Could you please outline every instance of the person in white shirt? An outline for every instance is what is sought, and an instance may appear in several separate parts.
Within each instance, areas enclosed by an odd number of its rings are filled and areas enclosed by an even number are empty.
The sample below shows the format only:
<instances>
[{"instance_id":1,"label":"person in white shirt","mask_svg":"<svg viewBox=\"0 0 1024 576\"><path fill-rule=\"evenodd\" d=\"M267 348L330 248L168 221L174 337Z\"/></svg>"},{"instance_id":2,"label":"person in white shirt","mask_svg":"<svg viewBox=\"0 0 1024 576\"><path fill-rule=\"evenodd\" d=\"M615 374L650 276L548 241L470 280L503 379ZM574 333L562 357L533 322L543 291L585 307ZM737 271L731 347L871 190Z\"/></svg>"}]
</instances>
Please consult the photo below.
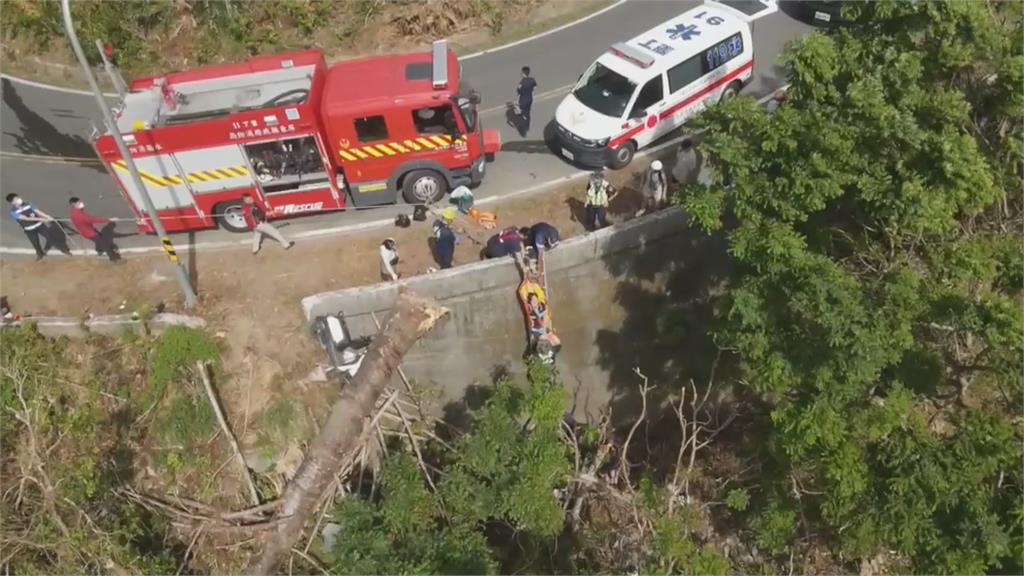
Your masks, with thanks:
<instances>
[{"instance_id":1,"label":"person in white shirt","mask_svg":"<svg viewBox=\"0 0 1024 576\"><path fill-rule=\"evenodd\" d=\"M672 176L675 181L682 185L686 185L696 183L700 172L700 160L692 141L687 139L680 144L675 163L672 170Z\"/></svg>"},{"instance_id":2,"label":"person in white shirt","mask_svg":"<svg viewBox=\"0 0 1024 576\"><path fill-rule=\"evenodd\" d=\"M396 243L393 238L386 238L379 247L380 259L380 272L382 281L397 281L400 277L395 268L399 260Z\"/></svg>"}]
</instances>

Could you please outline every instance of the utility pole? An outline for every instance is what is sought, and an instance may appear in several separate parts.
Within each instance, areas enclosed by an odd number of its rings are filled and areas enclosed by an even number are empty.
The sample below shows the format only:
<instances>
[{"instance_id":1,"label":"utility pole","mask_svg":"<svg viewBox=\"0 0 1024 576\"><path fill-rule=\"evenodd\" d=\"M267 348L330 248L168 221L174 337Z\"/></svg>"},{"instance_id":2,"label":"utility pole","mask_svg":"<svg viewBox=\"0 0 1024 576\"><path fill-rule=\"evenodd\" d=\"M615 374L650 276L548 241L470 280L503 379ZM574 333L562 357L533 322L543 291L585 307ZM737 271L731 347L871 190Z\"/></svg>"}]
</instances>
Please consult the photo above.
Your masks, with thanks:
<instances>
[{"instance_id":1,"label":"utility pole","mask_svg":"<svg viewBox=\"0 0 1024 576\"><path fill-rule=\"evenodd\" d=\"M98 104L123 160L142 199L154 229L161 239L163 247L175 269L177 279L184 296L186 309L193 307L196 302L196 295L189 281L185 268L179 260L172 243L162 224L146 187L129 152L108 104L104 98L96 79L80 44L72 23L69 0L61 0L64 24L71 45L94 94Z\"/></svg>"}]
</instances>

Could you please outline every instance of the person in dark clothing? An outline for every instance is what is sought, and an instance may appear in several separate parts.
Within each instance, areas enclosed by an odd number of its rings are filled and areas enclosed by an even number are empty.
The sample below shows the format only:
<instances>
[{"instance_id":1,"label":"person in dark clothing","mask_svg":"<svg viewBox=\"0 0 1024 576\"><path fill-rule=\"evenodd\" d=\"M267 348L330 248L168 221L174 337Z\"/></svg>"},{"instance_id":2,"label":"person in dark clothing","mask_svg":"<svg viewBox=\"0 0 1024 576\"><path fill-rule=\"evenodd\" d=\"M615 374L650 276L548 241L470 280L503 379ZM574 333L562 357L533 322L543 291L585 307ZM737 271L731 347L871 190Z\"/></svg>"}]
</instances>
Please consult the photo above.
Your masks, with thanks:
<instances>
[{"instance_id":1,"label":"person in dark clothing","mask_svg":"<svg viewBox=\"0 0 1024 576\"><path fill-rule=\"evenodd\" d=\"M111 262L120 262L121 258L117 247L114 242L114 223L109 219L91 215L86 212L84 203L78 197L72 197L69 201L70 207L70 217L72 225L80 236L93 242L97 254L106 255ZM105 225L99 232L94 226L98 224Z\"/></svg>"},{"instance_id":2,"label":"person in dark clothing","mask_svg":"<svg viewBox=\"0 0 1024 576\"><path fill-rule=\"evenodd\" d=\"M525 137L529 130L531 121L531 111L534 93L537 83L531 75L531 70L529 66L524 66L521 70L521 79L516 89L518 102L518 106L520 110L521 123L519 130L521 136Z\"/></svg>"},{"instance_id":3,"label":"person in dark clothing","mask_svg":"<svg viewBox=\"0 0 1024 576\"><path fill-rule=\"evenodd\" d=\"M535 249L542 247L549 250L555 247L560 241L560 235L557 229L553 226L545 222L539 222L530 227L525 227L520 229L520 234L526 243L526 245Z\"/></svg>"},{"instance_id":4,"label":"person in dark clothing","mask_svg":"<svg viewBox=\"0 0 1024 576\"><path fill-rule=\"evenodd\" d=\"M28 238L36 253L37 261L43 259L51 247L55 247L63 253L70 256L71 252L66 243L66 236L51 216L27 203L15 193L10 193L5 197L9 204L11 217L20 225ZM40 236L45 240L45 247L40 242Z\"/></svg>"},{"instance_id":5,"label":"person in dark clothing","mask_svg":"<svg viewBox=\"0 0 1024 576\"><path fill-rule=\"evenodd\" d=\"M485 251L486 258L498 258L510 255L517 258L521 255L523 246L521 237L518 230L514 227L507 227L497 234L488 239Z\"/></svg>"},{"instance_id":6,"label":"person in dark clothing","mask_svg":"<svg viewBox=\"0 0 1024 576\"><path fill-rule=\"evenodd\" d=\"M441 269L447 269L453 267L454 254L456 242L456 236L453 230L443 220L439 220L434 223L435 241L435 252L437 261Z\"/></svg>"}]
</instances>

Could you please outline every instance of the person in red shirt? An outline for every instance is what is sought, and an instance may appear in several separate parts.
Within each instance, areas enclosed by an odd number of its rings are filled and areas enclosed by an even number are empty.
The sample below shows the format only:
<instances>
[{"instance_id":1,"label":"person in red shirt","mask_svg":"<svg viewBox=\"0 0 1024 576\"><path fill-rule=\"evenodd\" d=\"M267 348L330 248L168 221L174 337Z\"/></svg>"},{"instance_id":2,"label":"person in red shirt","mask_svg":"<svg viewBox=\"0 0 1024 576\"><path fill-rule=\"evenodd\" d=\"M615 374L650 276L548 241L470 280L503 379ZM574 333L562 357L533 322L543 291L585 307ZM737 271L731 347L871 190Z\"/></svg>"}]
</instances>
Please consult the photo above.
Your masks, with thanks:
<instances>
[{"instance_id":1,"label":"person in red shirt","mask_svg":"<svg viewBox=\"0 0 1024 576\"><path fill-rule=\"evenodd\" d=\"M290 242L273 226L267 222L266 216L262 209L254 203L254 200L250 194L246 193L242 196L243 201L242 208L243 217L249 229L253 231L253 242L252 247L254 256L258 253L261 247L263 234L270 236L279 242L286 250L293 246L295 242Z\"/></svg>"},{"instance_id":2,"label":"person in red shirt","mask_svg":"<svg viewBox=\"0 0 1024 576\"><path fill-rule=\"evenodd\" d=\"M97 254L107 256L111 262L116 263L121 261L118 247L114 244L114 223L108 218L99 217L88 214L84 209L84 203L77 196L69 199L70 207L70 216L71 222L76 231L84 238L93 241ZM94 226L98 224L105 225L99 232Z\"/></svg>"}]
</instances>

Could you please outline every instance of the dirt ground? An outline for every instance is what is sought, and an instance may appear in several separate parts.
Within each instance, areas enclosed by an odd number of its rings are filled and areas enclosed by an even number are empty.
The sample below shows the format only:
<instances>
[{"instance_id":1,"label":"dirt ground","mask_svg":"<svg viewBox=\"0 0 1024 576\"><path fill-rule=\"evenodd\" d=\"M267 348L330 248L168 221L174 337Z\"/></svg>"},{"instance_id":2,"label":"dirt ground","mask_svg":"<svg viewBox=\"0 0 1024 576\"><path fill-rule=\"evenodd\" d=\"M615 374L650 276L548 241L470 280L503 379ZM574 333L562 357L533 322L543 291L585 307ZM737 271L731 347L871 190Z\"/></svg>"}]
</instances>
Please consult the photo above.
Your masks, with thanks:
<instances>
[{"instance_id":1,"label":"dirt ground","mask_svg":"<svg viewBox=\"0 0 1024 576\"><path fill-rule=\"evenodd\" d=\"M206 318L211 330L221 338L227 376L223 391L229 412L257 414L282 388L302 381L323 355L310 336L300 306L301 298L315 293L380 282L378 247L387 236L396 239L400 256L399 273L406 277L425 273L435 265L430 246L432 216L424 222L415 222L408 228L389 227L297 242L288 252L267 238L260 253L253 257L249 245L190 254L186 245L177 246L201 301L192 313ZM127 313L146 307L152 309L162 304L170 311L185 311L172 270L163 255L127 255L123 264L114 265L99 257L66 257L56 254L36 263L31 257L0 257L0 289L17 313L25 317L49 315L76 316ZM481 207L497 214L499 226L526 226L543 220L553 225L567 238L583 233L582 214L586 180L582 179L560 188ZM608 176L622 192L612 203L609 217L614 223L632 216L639 206L638 173L625 170ZM478 261L485 240L497 231L486 231L464 216L455 223L463 238L455 254L456 265ZM646 163L636 161L634 170L640 171Z\"/></svg>"}]
</instances>

